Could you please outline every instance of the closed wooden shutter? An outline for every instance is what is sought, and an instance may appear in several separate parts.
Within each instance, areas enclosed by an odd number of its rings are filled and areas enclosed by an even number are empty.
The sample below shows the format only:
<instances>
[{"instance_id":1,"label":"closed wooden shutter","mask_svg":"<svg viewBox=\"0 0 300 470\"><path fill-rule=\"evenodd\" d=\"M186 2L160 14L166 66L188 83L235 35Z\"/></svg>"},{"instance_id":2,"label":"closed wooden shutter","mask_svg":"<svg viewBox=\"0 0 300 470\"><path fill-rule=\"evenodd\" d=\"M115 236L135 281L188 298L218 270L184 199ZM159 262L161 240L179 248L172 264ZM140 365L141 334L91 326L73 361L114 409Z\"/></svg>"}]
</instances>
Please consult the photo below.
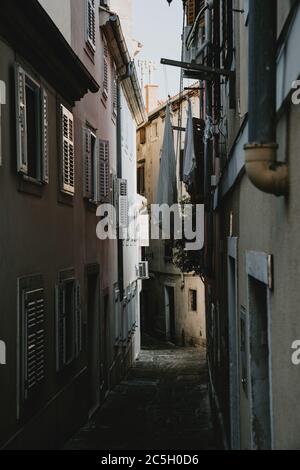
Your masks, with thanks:
<instances>
[{"instance_id":1,"label":"closed wooden shutter","mask_svg":"<svg viewBox=\"0 0 300 470\"><path fill-rule=\"evenodd\" d=\"M87 41L90 47L94 50L96 49L96 0L86 0L87 2L86 24L87 32Z\"/></svg>"},{"instance_id":2,"label":"closed wooden shutter","mask_svg":"<svg viewBox=\"0 0 300 470\"><path fill-rule=\"evenodd\" d=\"M188 26L193 25L196 15L196 0L188 0L187 5L187 24Z\"/></svg>"},{"instance_id":3,"label":"closed wooden shutter","mask_svg":"<svg viewBox=\"0 0 300 470\"><path fill-rule=\"evenodd\" d=\"M82 320L81 299L80 284L77 280L74 285L75 292L74 297L75 295L75 351L76 357L78 357L82 349Z\"/></svg>"},{"instance_id":4,"label":"closed wooden shutter","mask_svg":"<svg viewBox=\"0 0 300 470\"><path fill-rule=\"evenodd\" d=\"M71 112L66 109L62 104L61 107L61 115L62 137L62 190L74 195L75 185L75 172L74 149L74 125L73 116Z\"/></svg>"},{"instance_id":5,"label":"closed wooden shutter","mask_svg":"<svg viewBox=\"0 0 300 470\"><path fill-rule=\"evenodd\" d=\"M45 335L44 288L39 289L23 291L22 300L22 369L22 395L24 401L28 400L40 387L44 380L45 376Z\"/></svg>"},{"instance_id":6,"label":"closed wooden shutter","mask_svg":"<svg viewBox=\"0 0 300 470\"><path fill-rule=\"evenodd\" d=\"M17 168L19 173L27 174L28 170L27 151L27 134L26 111L26 76L24 71L20 65L16 65L16 70L15 74L16 78L16 125L17 133L16 131L17 139Z\"/></svg>"},{"instance_id":7,"label":"closed wooden shutter","mask_svg":"<svg viewBox=\"0 0 300 470\"><path fill-rule=\"evenodd\" d=\"M41 135L42 141L42 181L45 183L49 183L49 159L48 124L48 96L44 88L41 92L41 105L42 127L42 137Z\"/></svg>"},{"instance_id":8,"label":"closed wooden shutter","mask_svg":"<svg viewBox=\"0 0 300 470\"><path fill-rule=\"evenodd\" d=\"M66 363L66 317L64 297L64 284L60 284L55 287L56 312L56 370L59 371L63 369Z\"/></svg>"},{"instance_id":9,"label":"closed wooden shutter","mask_svg":"<svg viewBox=\"0 0 300 470\"><path fill-rule=\"evenodd\" d=\"M118 89L118 85L117 80L115 77L113 80L113 115L116 116L117 114L117 103Z\"/></svg>"},{"instance_id":10,"label":"closed wooden shutter","mask_svg":"<svg viewBox=\"0 0 300 470\"><path fill-rule=\"evenodd\" d=\"M84 168L83 187L84 197L90 199L92 198L92 187L93 189L92 180L92 174L93 176L92 167L92 146L91 131L85 127L83 130L83 160Z\"/></svg>"},{"instance_id":11,"label":"closed wooden shutter","mask_svg":"<svg viewBox=\"0 0 300 470\"><path fill-rule=\"evenodd\" d=\"M98 201L100 201L108 196L110 188L110 174L109 151L109 142L100 139L99 142L98 149L99 153L98 158Z\"/></svg>"},{"instance_id":12,"label":"closed wooden shutter","mask_svg":"<svg viewBox=\"0 0 300 470\"><path fill-rule=\"evenodd\" d=\"M103 93L105 98L109 97L108 96L108 48L106 43L104 41L103 64Z\"/></svg>"}]
</instances>

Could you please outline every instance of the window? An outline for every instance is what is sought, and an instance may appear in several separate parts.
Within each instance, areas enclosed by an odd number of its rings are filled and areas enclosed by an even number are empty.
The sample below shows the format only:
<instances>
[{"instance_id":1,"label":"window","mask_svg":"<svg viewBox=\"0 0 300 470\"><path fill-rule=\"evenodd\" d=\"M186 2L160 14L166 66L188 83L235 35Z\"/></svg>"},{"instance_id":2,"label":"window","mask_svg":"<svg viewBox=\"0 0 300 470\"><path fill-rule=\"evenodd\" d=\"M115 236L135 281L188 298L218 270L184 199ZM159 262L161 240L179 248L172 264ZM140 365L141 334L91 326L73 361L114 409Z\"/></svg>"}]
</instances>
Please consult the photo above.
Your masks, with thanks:
<instances>
[{"instance_id":1,"label":"window","mask_svg":"<svg viewBox=\"0 0 300 470\"><path fill-rule=\"evenodd\" d=\"M80 284L74 277L74 272L71 270L60 273L60 281L56 288L56 365L57 371L61 371L77 357L79 356L82 348L82 330L81 307Z\"/></svg>"},{"instance_id":2,"label":"window","mask_svg":"<svg viewBox=\"0 0 300 470\"><path fill-rule=\"evenodd\" d=\"M84 192L84 197L89 199L97 203L98 198L97 189L97 167L96 165L97 161L97 157L96 153L97 149L97 142L95 134L88 128L83 128L83 144L84 166L84 180L83 178L84 186L83 190Z\"/></svg>"},{"instance_id":3,"label":"window","mask_svg":"<svg viewBox=\"0 0 300 470\"><path fill-rule=\"evenodd\" d=\"M19 311L19 331L20 335L19 364L20 364L19 393L20 405L21 405L33 398L40 389L45 379L45 295L42 277L38 275L30 277L22 278L18 279Z\"/></svg>"},{"instance_id":4,"label":"window","mask_svg":"<svg viewBox=\"0 0 300 470\"><path fill-rule=\"evenodd\" d=\"M144 128L141 128L139 132L140 138L140 144L142 144L142 145L146 143L146 127L142 127Z\"/></svg>"},{"instance_id":5,"label":"window","mask_svg":"<svg viewBox=\"0 0 300 470\"><path fill-rule=\"evenodd\" d=\"M97 140L96 136L89 128L83 128L83 143L84 147L83 151L84 155L84 197L95 203L99 202L108 197L110 190L110 174L109 151L109 141Z\"/></svg>"},{"instance_id":6,"label":"window","mask_svg":"<svg viewBox=\"0 0 300 470\"><path fill-rule=\"evenodd\" d=\"M88 45L92 51L95 51L96 47L96 0L86 0L86 41Z\"/></svg>"},{"instance_id":7,"label":"window","mask_svg":"<svg viewBox=\"0 0 300 470\"><path fill-rule=\"evenodd\" d=\"M74 150L74 130L73 115L68 109L61 105L61 135L62 143L61 141L62 151L61 173L62 183L61 188L63 191L73 195L75 191L75 173Z\"/></svg>"},{"instance_id":8,"label":"window","mask_svg":"<svg viewBox=\"0 0 300 470\"><path fill-rule=\"evenodd\" d=\"M109 147L109 142L104 140L99 140L99 155L98 172L98 176L99 200L105 199L109 196L110 188L110 170Z\"/></svg>"},{"instance_id":9,"label":"window","mask_svg":"<svg viewBox=\"0 0 300 470\"><path fill-rule=\"evenodd\" d=\"M145 192L145 169L144 164L140 165L139 165L137 169L137 190L138 194L143 195Z\"/></svg>"},{"instance_id":10,"label":"window","mask_svg":"<svg viewBox=\"0 0 300 470\"><path fill-rule=\"evenodd\" d=\"M197 290L191 289L189 291L189 310L192 311L197 311Z\"/></svg>"},{"instance_id":11,"label":"window","mask_svg":"<svg viewBox=\"0 0 300 470\"><path fill-rule=\"evenodd\" d=\"M154 122L151 127L151 134L152 140L156 139L158 136L158 126L157 122Z\"/></svg>"},{"instance_id":12,"label":"window","mask_svg":"<svg viewBox=\"0 0 300 470\"><path fill-rule=\"evenodd\" d=\"M6 103L6 85L4 81L0 80L0 167L2 164L2 142L1 123L1 105L7 104Z\"/></svg>"},{"instance_id":13,"label":"window","mask_svg":"<svg viewBox=\"0 0 300 470\"><path fill-rule=\"evenodd\" d=\"M109 80L108 73L108 48L106 43L104 39L103 46L103 95L106 100L108 96L108 78Z\"/></svg>"},{"instance_id":14,"label":"window","mask_svg":"<svg viewBox=\"0 0 300 470\"><path fill-rule=\"evenodd\" d=\"M17 164L18 172L36 181L45 183L49 183L48 156L48 97L46 91L40 87L38 83L18 65L16 67L16 97L17 139Z\"/></svg>"}]
</instances>

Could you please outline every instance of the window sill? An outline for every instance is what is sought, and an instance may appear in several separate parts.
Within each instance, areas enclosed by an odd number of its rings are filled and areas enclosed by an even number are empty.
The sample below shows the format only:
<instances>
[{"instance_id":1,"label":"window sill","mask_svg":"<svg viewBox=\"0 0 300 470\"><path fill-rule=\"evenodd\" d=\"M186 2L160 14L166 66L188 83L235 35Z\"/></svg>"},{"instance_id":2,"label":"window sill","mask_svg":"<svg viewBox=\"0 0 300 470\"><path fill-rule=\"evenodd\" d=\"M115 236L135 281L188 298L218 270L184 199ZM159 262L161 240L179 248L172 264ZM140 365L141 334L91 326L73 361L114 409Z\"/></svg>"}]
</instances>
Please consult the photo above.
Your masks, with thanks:
<instances>
[{"instance_id":1,"label":"window sill","mask_svg":"<svg viewBox=\"0 0 300 470\"><path fill-rule=\"evenodd\" d=\"M98 207L98 203L95 202L86 198L84 199L85 203L86 210L88 210L90 212L96 213L97 207Z\"/></svg>"},{"instance_id":2,"label":"window sill","mask_svg":"<svg viewBox=\"0 0 300 470\"><path fill-rule=\"evenodd\" d=\"M43 194L43 190L44 184L41 182L33 178L29 177L25 175L20 175L18 183L18 191L21 192L29 194L41 198Z\"/></svg>"},{"instance_id":3,"label":"window sill","mask_svg":"<svg viewBox=\"0 0 300 470\"><path fill-rule=\"evenodd\" d=\"M74 206L74 195L66 192L62 190L59 190L58 193L58 202L65 205L72 207Z\"/></svg>"}]
</instances>

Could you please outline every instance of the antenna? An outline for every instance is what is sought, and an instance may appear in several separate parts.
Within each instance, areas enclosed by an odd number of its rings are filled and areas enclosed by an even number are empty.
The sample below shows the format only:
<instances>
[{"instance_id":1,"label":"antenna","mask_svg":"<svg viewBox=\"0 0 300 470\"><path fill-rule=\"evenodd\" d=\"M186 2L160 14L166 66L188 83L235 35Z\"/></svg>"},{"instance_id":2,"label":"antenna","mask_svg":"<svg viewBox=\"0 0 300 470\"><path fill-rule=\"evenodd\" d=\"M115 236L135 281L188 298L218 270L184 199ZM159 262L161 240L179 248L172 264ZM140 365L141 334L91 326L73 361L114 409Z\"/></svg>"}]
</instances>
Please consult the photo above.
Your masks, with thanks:
<instances>
[{"instance_id":1,"label":"antenna","mask_svg":"<svg viewBox=\"0 0 300 470\"><path fill-rule=\"evenodd\" d=\"M157 70L157 62L156 62L152 60L138 60L138 67L140 68L141 72L141 84L142 88L144 88L144 84L146 73L148 77L148 84L152 84L152 76L153 72Z\"/></svg>"}]
</instances>

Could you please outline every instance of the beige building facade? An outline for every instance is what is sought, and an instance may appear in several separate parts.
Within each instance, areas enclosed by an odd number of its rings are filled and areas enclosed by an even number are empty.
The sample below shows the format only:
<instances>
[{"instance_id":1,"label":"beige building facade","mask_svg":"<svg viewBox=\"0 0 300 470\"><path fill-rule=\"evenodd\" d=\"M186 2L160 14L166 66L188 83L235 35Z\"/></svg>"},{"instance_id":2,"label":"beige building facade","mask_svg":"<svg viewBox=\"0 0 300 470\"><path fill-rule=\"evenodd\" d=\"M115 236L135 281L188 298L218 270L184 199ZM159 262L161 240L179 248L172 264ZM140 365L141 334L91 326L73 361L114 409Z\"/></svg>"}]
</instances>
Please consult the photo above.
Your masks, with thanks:
<instances>
[{"instance_id":1,"label":"beige building facade","mask_svg":"<svg viewBox=\"0 0 300 470\"><path fill-rule=\"evenodd\" d=\"M204 285L200 278L192 273L182 273L173 263L173 248L168 240L150 240L150 247L145 250L144 256L149 262L150 279L144 283L142 308L141 312L143 329L162 338L180 345L204 344L206 336L204 294ZM166 103L149 112L147 124L137 130L137 159L138 191L147 198L149 211L151 208L151 204L155 204L159 176L160 158L162 147L165 123ZM199 118L199 106L198 89L186 91L181 95L176 96L170 100L171 118L173 126L174 146L176 150L177 162L178 200L188 196L181 178L184 138L176 129L181 120L181 127L186 127L188 103L187 98L191 100L194 117ZM148 86L148 95L152 91ZM151 102L151 95L148 101Z\"/></svg>"}]
</instances>

